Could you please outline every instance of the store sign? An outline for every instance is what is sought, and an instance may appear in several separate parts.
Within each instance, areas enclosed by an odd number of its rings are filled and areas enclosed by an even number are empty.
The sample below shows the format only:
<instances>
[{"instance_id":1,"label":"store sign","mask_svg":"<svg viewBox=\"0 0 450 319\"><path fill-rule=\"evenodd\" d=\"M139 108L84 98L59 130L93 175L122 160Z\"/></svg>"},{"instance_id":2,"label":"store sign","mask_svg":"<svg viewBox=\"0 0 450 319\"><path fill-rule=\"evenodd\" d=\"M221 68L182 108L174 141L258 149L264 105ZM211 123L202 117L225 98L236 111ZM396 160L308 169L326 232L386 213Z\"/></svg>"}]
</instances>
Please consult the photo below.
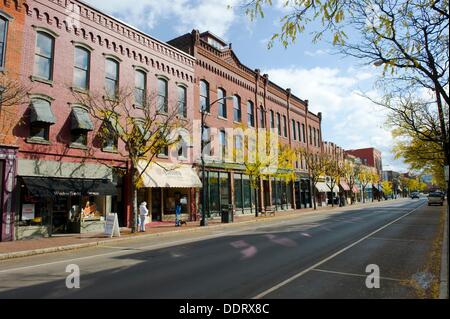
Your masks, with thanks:
<instances>
[{"instance_id":1,"label":"store sign","mask_svg":"<svg viewBox=\"0 0 450 319\"><path fill-rule=\"evenodd\" d=\"M114 214L108 214L106 218L105 229L105 234L110 237L115 237L113 236L120 237L120 231L118 223L118 218L116 213L112 213Z\"/></svg>"},{"instance_id":2,"label":"store sign","mask_svg":"<svg viewBox=\"0 0 450 319\"><path fill-rule=\"evenodd\" d=\"M84 195L80 192L74 191L54 191L54 195L57 196L80 196ZM90 191L85 193L87 194L85 195L92 196L100 196L100 193L98 192Z\"/></svg>"},{"instance_id":3,"label":"store sign","mask_svg":"<svg viewBox=\"0 0 450 319\"><path fill-rule=\"evenodd\" d=\"M23 204L22 207L22 220L33 220L35 217L35 204Z\"/></svg>"}]
</instances>

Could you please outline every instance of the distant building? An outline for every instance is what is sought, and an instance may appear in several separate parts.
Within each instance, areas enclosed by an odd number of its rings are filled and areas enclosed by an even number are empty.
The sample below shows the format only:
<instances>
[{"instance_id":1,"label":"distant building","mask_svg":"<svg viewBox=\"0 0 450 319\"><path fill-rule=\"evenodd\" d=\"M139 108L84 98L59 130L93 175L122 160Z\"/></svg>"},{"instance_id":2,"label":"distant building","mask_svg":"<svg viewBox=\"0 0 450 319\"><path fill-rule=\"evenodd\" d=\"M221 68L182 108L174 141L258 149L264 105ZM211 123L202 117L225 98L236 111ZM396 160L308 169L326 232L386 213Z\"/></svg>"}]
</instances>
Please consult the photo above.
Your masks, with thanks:
<instances>
[{"instance_id":1,"label":"distant building","mask_svg":"<svg viewBox=\"0 0 450 319\"><path fill-rule=\"evenodd\" d=\"M380 151L374 148L365 148L363 149L346 150L345 153L360 158L362 164L366 166L375 168L379 176L381 177L382 173L382 156Z\"/></svg>"}]
</instances>

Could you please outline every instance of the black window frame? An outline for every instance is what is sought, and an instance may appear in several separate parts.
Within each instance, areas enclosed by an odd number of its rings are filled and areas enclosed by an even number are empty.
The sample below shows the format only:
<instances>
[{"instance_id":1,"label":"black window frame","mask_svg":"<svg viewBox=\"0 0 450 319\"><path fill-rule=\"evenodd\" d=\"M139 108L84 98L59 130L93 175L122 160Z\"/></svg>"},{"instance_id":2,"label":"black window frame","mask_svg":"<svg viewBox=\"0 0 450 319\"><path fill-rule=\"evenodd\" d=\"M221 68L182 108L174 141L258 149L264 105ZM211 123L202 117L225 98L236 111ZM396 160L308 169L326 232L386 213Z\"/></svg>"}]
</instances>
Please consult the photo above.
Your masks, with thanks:
<instances>
[{"instance_id":1,"label":"black window frame","mask_svg":"<svg viewBox=\"0 0 450 319\"><path fill-rule=\"evenodd\" d=\"M210 97L209 82L203 79L201 79L199 85L199 90L200 100L199 98L200 103L199 108L200 112L205 112L209 113L210 111ZM204 104L204 110L203 107L203 102Z\"/></svg>"},{"instance_id":2,"label":"black window frame","mask_svg":"<svg viewBox=\"0 0 450 319\"><path fill-rule=\"evenodd\" d=\"M248 100L247 103L247 122L249 127L255 127L255 112L254 105L252 101Z\"/></svg>"},{"instance_id":3,"label":"black window frame","mask_svg":"<svg viewBox=\"0 0 450 319\"><path fill-rule=\"evenodd\" d=\"M226 91L222 88L218 88L217 92L218 106L218 116L222 117L223 118L227 118L227 106L225 96L226 98Z\"/></svg>"},{"instance_id":4,"label":"black window frame","mask_svg":"<svg viewBox=\"0 0 450 319\"><path fill-rule=\"evenodd\" d=\"M2 15L1 16L1 11L0 14L0 20L1 20L5 23L4 30L4 34L0 36L0 70L4 70L5 69L6 59L6 50L7 44L8 32L9 24L10 20Z\"/></svg>"},{"instance_id":5,"label":"black window frame","mask_svg":"<svg viewBox=\"0 0 450 319\"><path fill-rule=\"evenodd\" d=\"M235 122L242 123L242 112L241 99L239 95L235 94L233 97L233 121Z\"/></svg>"}]
</instances>

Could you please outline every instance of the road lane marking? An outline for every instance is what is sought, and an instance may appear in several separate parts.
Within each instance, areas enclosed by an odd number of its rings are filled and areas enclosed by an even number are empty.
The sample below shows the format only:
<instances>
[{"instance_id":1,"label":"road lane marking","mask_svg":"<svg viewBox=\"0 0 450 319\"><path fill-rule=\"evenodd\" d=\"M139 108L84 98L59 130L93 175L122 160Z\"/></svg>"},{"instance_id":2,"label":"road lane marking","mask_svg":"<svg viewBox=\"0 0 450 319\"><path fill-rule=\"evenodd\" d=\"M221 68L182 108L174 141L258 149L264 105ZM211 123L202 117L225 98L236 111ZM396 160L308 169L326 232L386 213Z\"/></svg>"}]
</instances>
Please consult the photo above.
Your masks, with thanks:
<instances>
[{"instance_id":1,"label":"road lane marking","mask_svg":"<svg viewBox=\"0 0 450 319\"><path fill-rule=\"evenodd\" d=\"M120 249L122 251L115 251L106 253L68 259L52 262L39 264L20 267L0 270L0 274L42 267L65 263L70 263L76 261L85 260L93 258L110 256L115 255L126 254L130 252L128 247L122 248L124 247L116 246L110 247L101 244L91 248ZM228 232L223 232L209 235L205 235L201 237L184 239L177 241L156 244L133 248L134 250L148 251L176 246L191 243L193 243L205 240L219 238L228 235L248 231L244 229L236 229ZM275 221L272 225L276 225L283 226L283 224L289 224L293 220ZM258 225L257 229L269 226L267 225ZM248 225L242 225L243 228L248 227Z\"/></svg>"},{"instance_id":2,"label":"road lane marking","mask_svg":"<svg viewBox=\"0 0 450 319\"><path fill-rule=\"evenodd\" d=\"M348 210L340 210L333 212L323 212L315 211L306 213L287 220L275 220L269 224L263 224L259 225L255 228L250 228L255 225L238 225L239 229L228 231L224 231L223 233L201 236L201 237L185 239L177 241L162 243L139 247L137 249L148 251L170 247L189 243L193 243L205 240L219 238L228 235L242 232L251 231L257 229L269 227L280 226L287 224L298 222L297 219L314 217L313 218L319 217L325 220L329 217L333 217L333 215L343 213L367 213L366 209L370 211L370 207L356 207ZM71 263L75 261L86 260L94 258L125 254L129 253L129 250L123 249L120 251L115 251L106 253L74 258L39 264L0 270L0 274L48 266L66 263ZM90 248L101 248L105 246L101 244ZM139 238L133 238L134 241L142 240ZM31 258L37 256L30 256Z\"/></svg>"},{"instance_id":3,"label":"road lane marking","mask_svg":"<svg viewBox=\"0 0 450 319\"><path fill-rule=\"evenodd\" d=\"M254 299L260 299L273 292L288 284L307 273L337 256L348 250L358 244L375 234L386 228L405 217L411 214L420 208L424 206L425 203L423 203L411 211L405 214L372 232L333 254L302 271L272 287L251 298Z\"/></svg>"},{"instance_id":4,"label":"road lane marking","mask_svg":"<svg viewBox=\"0 0 450 319\"><path fill-rule=\"evenodd\" d=\"M319 269L315 268L317 269L312 269L312 271L319 272L334 274L347 276L351 276L362 277L367 278L367 274L359 274L343 272L327 270L321 269ZM383 280L386 280L400 282L406 281L405 280L387 277L380 277L382 276L378 277Z\"/></svg>"}]
</instances>

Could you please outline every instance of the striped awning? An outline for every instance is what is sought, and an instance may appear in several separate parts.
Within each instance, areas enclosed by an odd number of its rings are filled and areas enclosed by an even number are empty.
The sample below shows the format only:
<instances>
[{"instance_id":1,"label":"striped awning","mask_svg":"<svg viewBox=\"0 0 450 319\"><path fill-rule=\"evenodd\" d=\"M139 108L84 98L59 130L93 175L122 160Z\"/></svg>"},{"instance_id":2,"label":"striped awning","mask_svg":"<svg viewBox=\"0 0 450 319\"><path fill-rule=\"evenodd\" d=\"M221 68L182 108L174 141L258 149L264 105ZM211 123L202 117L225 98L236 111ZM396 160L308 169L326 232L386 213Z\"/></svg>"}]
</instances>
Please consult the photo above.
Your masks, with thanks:
<instances>
[{"instance_id":1,"label":"striped awning","mask_svg":"<svg viewBox=\"0 0 450 319\"><path fill-rule=\"evenodd\" d=\"M350 188L348 184L344 181L340 181L340 185L343 189L345 191L350 191Z\"/></svg>"}]
</instances>

